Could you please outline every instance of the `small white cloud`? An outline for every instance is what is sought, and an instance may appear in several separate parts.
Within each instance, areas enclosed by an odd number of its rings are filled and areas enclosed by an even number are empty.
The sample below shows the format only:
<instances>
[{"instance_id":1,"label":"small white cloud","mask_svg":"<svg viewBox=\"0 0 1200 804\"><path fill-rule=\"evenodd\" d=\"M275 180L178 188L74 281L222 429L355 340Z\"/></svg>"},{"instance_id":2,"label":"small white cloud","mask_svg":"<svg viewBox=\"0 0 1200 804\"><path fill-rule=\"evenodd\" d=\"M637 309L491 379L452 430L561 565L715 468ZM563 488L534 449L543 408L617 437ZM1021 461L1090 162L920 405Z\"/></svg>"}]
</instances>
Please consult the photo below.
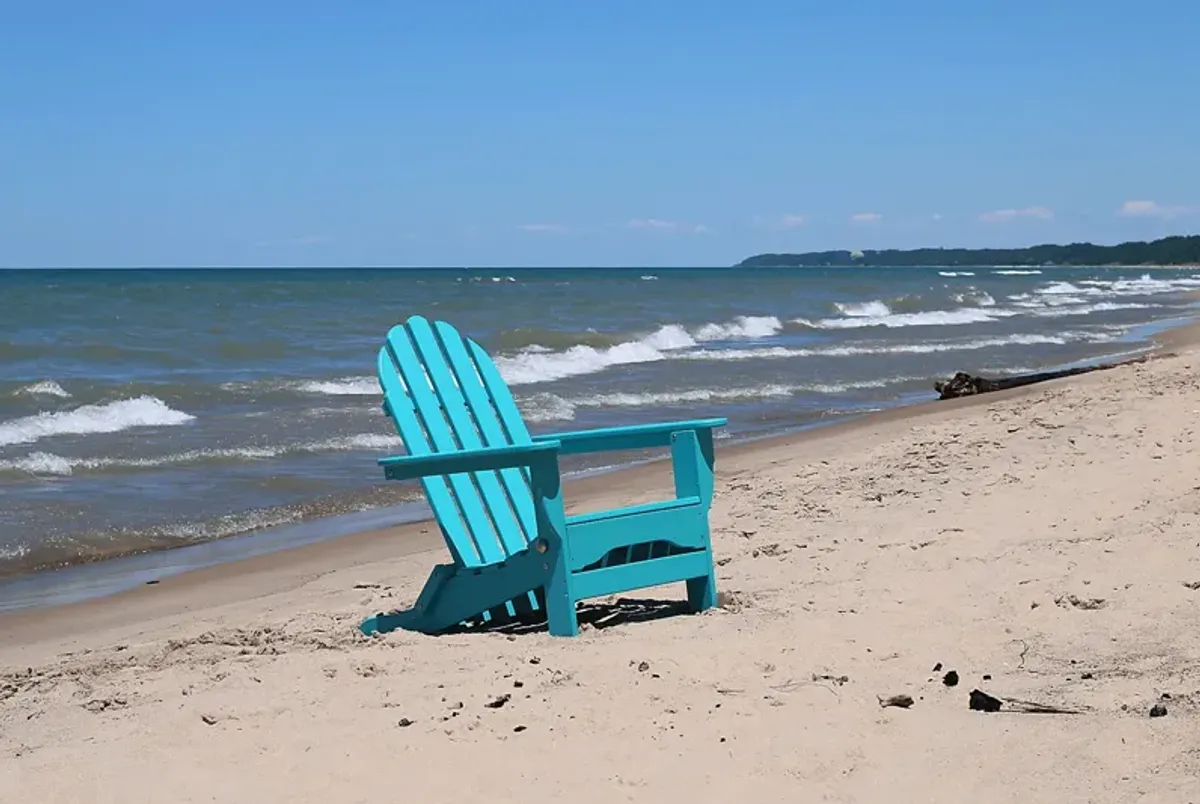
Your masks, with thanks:
<instances>
[{"instance_id":1,"label":"small white cloud","mask_svg":"<svg viewBox=\"0 0 1200 804\"><path fill-rule=\"evenodd\" d=\"M557 224L537 223L519 225L517 228L522 231L532 233L560 233L566 231L565 227Z\"/></svg>"},{"instance_id":2,"label":"small white cloud","mask_svg":"<svg viewBox=\"0 0 1200 804\"><path fill-rule=\"evenodd\" d=\"M1155 217L1169 219L1193 213L1198 210L1194 207L1183 205L1164 205L1150 200L1131 200L1125 202L1117 211L1117 215L1128 217Z\"/></svg>"},{"instance_id":3,"label":"small white cloud","mask_svg":"<svg viewBox=\"0 0 1200 804\"><path fill-rule=\"evenodd\" d=\"M798 228L805 225L807 221L806 217L801 214L787 214L782 216L779 224L785 229L791 229Z\"/></svg>"},{"instance_id":4,"label":"small white cloud","mask_svg":"<svg viewBox=\"0 0 1200 804\"><path fill-rule=\"evenodd\" d=\"M675 222L652 218L636 218L627 222L626 227L635 229L666 230L674 230L678 228L679 224Z\"/></svg>"},{"instance_id":5,"label":"small white cloud","mask_svg":"<svg viewBox=\"0 0 1200 804\"><path fill-rule=\"evenodd\" d=\"M872 212L861 212L852 215L850 218L851 221L861 223L872 223L880 221L883 217L880 213Z\"/></svg>"},{"instance_id":6,"label":"small white cloud","mask_svg":"<svg viewBox=\"0 0 1200 804\"><path fill-rule=\"evenodd\" d=\"M979 215L979 220L992 223L1006 222L1020 218L1035 218L1045 220L1053 218L1054 214L1051 209L1041 206L1033 206L1021 209L1002 209L983 213Z\"/></svg>"}]
</instances>

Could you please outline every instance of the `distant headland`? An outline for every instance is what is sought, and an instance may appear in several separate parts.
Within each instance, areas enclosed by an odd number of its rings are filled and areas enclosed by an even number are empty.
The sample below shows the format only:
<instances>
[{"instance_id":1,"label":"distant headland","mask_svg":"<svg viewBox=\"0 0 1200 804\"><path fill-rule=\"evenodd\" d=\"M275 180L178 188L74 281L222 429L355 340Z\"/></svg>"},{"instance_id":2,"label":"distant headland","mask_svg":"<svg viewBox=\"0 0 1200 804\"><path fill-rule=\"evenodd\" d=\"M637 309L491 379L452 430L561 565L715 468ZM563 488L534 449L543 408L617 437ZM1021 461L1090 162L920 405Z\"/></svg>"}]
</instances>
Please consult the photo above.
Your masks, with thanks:
<instances>
[{"instance_id":1,"label":"distant headland","mask_svg":"<svg viewBox=\"0 0 1200 804\"><path fill-rule=\"evenodd\" d=\"M1048 244L1016 249L927 248L907 250L896 249L851 251L843 250L789 254L760 254L744 260L735 267L845 267L860 266L891 267L922 266L952 267L1009 266L1100 266L1104 265L1157 266L1200 265L1200 235L1194 236L1173 236L1151 241L1132 241L1110 246L1081 243L1062 245Z\"/></svg>"}]
</instances>

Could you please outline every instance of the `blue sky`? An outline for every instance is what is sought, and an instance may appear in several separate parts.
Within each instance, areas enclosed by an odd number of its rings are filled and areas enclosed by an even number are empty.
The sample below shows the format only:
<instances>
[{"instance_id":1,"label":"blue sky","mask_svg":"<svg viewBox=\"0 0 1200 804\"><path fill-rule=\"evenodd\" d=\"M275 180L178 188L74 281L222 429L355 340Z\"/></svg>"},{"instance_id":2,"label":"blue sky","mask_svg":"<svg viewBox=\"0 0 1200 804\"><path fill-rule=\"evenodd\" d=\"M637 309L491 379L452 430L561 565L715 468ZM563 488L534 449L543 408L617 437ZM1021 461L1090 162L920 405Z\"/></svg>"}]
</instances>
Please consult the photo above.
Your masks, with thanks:
<instances>
[{"instance_id":1,"label":"blue sky","mask_svg":"<svg viewBox=\"0 0 1200 804\"><path fill-rule=\"evenodd\" d=\"M0 266L288 265L721 265L758 252L937 245L1004 246L1086 239L1104 243L1196 232L1200 224L1200 68L1194 52L1200 9L1194 0L990 2L743 0L465 0L372 2L0 0Z\"/></svg>"}]
</instances>

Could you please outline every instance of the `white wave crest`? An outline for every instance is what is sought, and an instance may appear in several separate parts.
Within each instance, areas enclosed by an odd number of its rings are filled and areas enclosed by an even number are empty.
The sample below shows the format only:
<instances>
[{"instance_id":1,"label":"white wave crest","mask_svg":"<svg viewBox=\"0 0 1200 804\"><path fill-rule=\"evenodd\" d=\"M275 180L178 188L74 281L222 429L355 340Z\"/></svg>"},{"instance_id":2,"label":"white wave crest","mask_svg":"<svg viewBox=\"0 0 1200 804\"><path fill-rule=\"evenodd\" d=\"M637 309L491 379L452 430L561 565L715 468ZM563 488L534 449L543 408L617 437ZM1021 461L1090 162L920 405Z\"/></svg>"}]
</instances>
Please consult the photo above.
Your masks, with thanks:
<instances>
[{"instance_id":1,"label":"white wave crest","mask_svg":"<svg viewBox=\"0 0 1200 804\"><path fill-rule=\"evenodd\" d=\"M575 419L576 407L571 402L555 394L549 393L541 393L517 400L518 406L525 421L535 423L542 423L554 421L569 421Z\"/></svg>"},{"instance_id":2,"label":"white wave crest","mask_svg":"<svg viewBox=\"0 0 1200 804\"><path fill-rule=\"evenodd\" d=\"M14 392L14 395L43 396L50 396L60 398L69 398L73 396L60 386L57 382L49 380L43 380L21 388Z\"/></svg>"},{"instance_id":3,"label":"white wave crest","mask_svg":"<svg viewBox=\"0 0 1200 804\"><path fill-rule=\"evenodd\" d=\"M309 442L263 447L248 447L190 450L163 456L138 458L102 457L67 457L40 451L15 459L0 461L0 471L23 472L38 475L70 475L77 470L95 470L115 468L146 469L219 460L265 460L287 455L351 451L369 451L395 448L403 445L401 439L393 435L368 433Z\"/></svg>"},{"instance_id":4,"label":"white wave crest","mask_svg":"<svg viewBox=\"0 0 1200 804\"><path fill-rule=\"evenodd\" d=\"M1052 282L1046 286L1035 291L1035 297L1056 297L1073 299L1078 303L1089 297L1106 296L1121 296L1154 295L1192 290L1200 287L1200 279L1193 277L1180 277L1168 279L1158 279L1145 274L1137 279L1101 280L1081 280L1076 284L1065 282Z\"/></svg>"},{"instance_id":5,"label":"white wave crest","mask_svg":"<svg viewBox=\"0 0 1200 804\"><path fill-rule=\"evenodd\" d=\"M992 271L991 273L998 275L1026 276L1027 275L1038 275L1042 274L1042 270L1032 269L1001 269Z\"/></svg>"},{"instance_id":6,"label":"white wave crest","mask_svg":"<svg viewBox=\"0 0 1200 804\"><path fill-rule=\"evenodd\" d=\"M691 332L679 325L666 325L641 338L603 348L579 345L560 351L553 351L540 346L530 346L510 355L500 355L494 358L498 369L508 385L515 386L547 382L600 372L610 367L660 361L703 342L762 339L778 333L783 327L778 318L767 316L740 316L725 324L705 324Z\"/></svg>"},{"instance_id":7,"label":"white wave crest","mask_svg":"<svg viewBox=\"0 0 1200 804\"><path fill-rule=\"evenodd\" d=\"M1015 311L999 310L986 311L977 307L970 307L953 310L931 311L911 313L892 313L886 306L879 302L881 311L878 315L859 315L843 318L828 318L815 321L801 318L795 319L795 323L818 329L853 329L879 326L889 328L916 326L948 326L987 322L1002 317L1016 315Z\"/></svg>"},{"instance_id":8,"label":"white wave crest","mask_svg":"<svg viewBox=\"0 0 1200 804\"><path fill-rule=\"evenodd\" d=\"M887 316L891 314L891 310L885 302L878 300L866 301L868 302L850 303L844 303L838 302L833 305L839 312L848 317L861 317L878 318Z\"/></svg>"},{"instance_id":9,"label":"white wave crest","mask_svg":"<svg viewBox=\"0 0 1200 804\"><path fill-rule=\"evenodd\" d=\"M980 307L994 307L997 303L992 296L986 292L977 290L973 288L965 292L953 294L952 297L954 301L960 304L969 304L973 303Z\"/></svg>"},{"instance_id":10,"label":"white wave crest","mask_svg":"<svg viewBox=\"0 0 1200 804\"><path fill-rule=\"evenodd\" d=\"M1063 281L1052 282L1036 292L1042 295L1074 295L1085 294L1092 292L1068 282Z\"/></svg>"},{"instance_id":11,"label":"white wave crest","mask_svg":"<svg viewBox=\"0 0 1200 804\"><path fill-rule=\"evenodd\" d=\"M912 381L911 377L888 378L838 383L771 384L722 388L696 388L657 392L597 394L568 400L573 406L595 408L664 406L714 402L731 402L790 397L800 393L839 394L847 391L882 387Z\"/></svg>"},{"instance_id":12,"label":"white wave crest","mask_svg":"<svg viewBox=\"0 0 1200 804\"><path fill-rule=\"evenodd\" d=\"M372 377L346 377L333 380L317 380L301 382L295 388L304 393L340 396L360 395L371 396L377 396L382 394L377 378Z\"/></svg>"},{"instance_id":13,"label":"white wave crest","mask_svg":"<svg viewBox=\"0 0 1200 804\"><path fill-rule=\"evenodd\" d=\"M975 276L975 272L965 271L939 271L939 275L945 277L968 277Z\"/></svg>"},{"instance_id":14,"label":"white wave crest","mask_svg":"<svg viewBox=\"0 0 1200 804\"><path fill-rule=\"evenodd\" d=\"M1063 317L1089 314L1100 312L1110 312L1123 310L1159 308L1159 305L1150 304L1109 302L1105 301L1092 304L1084 304L1080 306L1053 306L1032 312L1032 315L1039 317Z\"/></svg>"},{"instance_id":15,"label":"white wave crest","mask_svg":"<svg viewBox=\"0 0 1200 804\"><path fill-rule=\"evenodd\" d=\"M16 544L14 545L0 545L0 561L9 561L18 560L26 556L31 551L27 544Z\"/></svg>"},{"instance_id":16,"label":"white wave crest","mask_svg":"<svg viewBox=\"0 0 1200 804\"><path fill-rule=\"evenodd\" d=\"M930 342L911 344L868 344L813 348L770 347L733 350L699 350L680 355L684 359L695 360L732 361L752 359L772 359L806 357L838 357L891 354L918 354L975 350L1016 345L1059 345L1074 342L1104 342L1112 339L1113 335L1091 332L1064 332L1053 335L1031 334L1015 334L1001 337L985 338L961 341Z\"/></svg>"},{"instance_id":17,"label":"white wave crest","mask_svg":"<svg viewBox=\"0 0 1200 804\"><path fill-rule=\"evenodd\" d=\"M894 377L837 383L771 384L722 388L696 388L651 392L622 392L588 395L568 398L551 393L540 393L517 399L526 421L540 422L572 420L579 408L603 409L628 407L635 408L712 403L742 402L775 398L786 398L802 393L812 393L832 395L854 390L877 388L924 379L916 377Z\"/></svg>"},{"instance_id":18,"label":"white wave crest","mask_svg":"<svg viewBox=\"0 0 1200 804\"><path fill-rule=\"evenodd\" d=\"M706 324L698 328L694 333L695 340L700 342L742 339L758 339L770 337L778 333L782 328L782 322L775 316L739 316L731 322L724 324Z\"/></svg>"},{"instance_id":19,"label":"white wave crest","mask_svg":"<svg viewBox=\"0 0 1200 804\"><path fill-rule=\"evenodd\" d=\"M192 415L172 409L156 397L144 395L133 399L122 400L104 404L86 405L73 410L38 414L0 423L0 446L28 443L55 436L112 433L138 427L174 426L183 424L194 419Z\"/></svg>"}]
</instances>

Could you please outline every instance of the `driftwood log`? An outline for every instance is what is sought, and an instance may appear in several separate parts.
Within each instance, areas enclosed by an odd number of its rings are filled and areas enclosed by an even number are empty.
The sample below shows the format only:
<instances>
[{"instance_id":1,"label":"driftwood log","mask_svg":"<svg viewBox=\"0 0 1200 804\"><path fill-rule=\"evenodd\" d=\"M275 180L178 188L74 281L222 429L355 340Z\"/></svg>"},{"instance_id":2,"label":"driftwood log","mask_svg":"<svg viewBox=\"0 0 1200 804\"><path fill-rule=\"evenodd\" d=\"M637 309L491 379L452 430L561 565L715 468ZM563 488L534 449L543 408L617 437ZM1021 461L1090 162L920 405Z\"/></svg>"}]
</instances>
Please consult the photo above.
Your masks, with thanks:
<instances>
[{"instance_id":1,"label":"driftwood log","mask_svg":"<svg viewBox=\"0 0 1200 804\"><path fill-rule=\"evenodd\" d=\"M1151 356L1145 355L1128 360L1067 369L993 379L976 376L963 372L958 372L948 380L934 382L934 389L942 400L968 396L1019 387L1056 379L1145 362Z\"/></svg>"}]
</instances>

